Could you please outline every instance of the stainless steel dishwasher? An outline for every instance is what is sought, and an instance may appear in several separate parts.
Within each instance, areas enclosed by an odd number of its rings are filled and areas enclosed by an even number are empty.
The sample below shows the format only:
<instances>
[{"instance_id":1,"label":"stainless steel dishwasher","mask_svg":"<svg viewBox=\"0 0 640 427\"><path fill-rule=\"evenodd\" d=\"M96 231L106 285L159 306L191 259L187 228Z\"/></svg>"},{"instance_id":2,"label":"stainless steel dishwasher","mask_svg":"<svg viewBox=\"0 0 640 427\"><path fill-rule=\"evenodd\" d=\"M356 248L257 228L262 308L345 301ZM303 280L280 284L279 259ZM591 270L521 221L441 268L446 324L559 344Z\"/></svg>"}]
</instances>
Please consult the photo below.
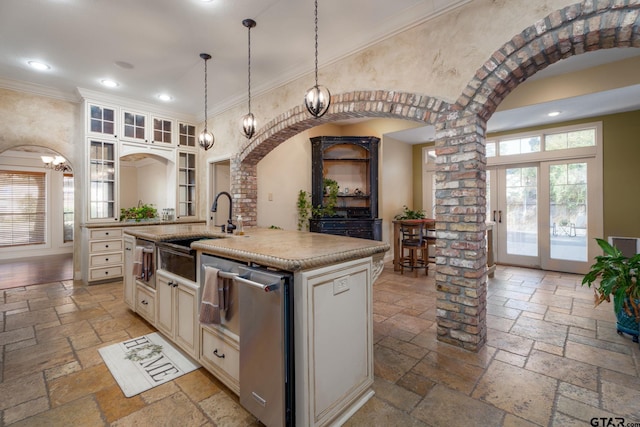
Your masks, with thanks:
<instances>
[{"instance_id":1,"label":"stainless steel dishwasher","mask_svg":"<svg viewBox=\"0 0 640 427\"><path fill-rule=\"evenodd\" d=\"M234 278L238 285L240 313L240 403L244 407L268 427L295 425L293 330L293 276L289 273L250 267L240 267L238 276Z\"/></svg>"}]
</instances>

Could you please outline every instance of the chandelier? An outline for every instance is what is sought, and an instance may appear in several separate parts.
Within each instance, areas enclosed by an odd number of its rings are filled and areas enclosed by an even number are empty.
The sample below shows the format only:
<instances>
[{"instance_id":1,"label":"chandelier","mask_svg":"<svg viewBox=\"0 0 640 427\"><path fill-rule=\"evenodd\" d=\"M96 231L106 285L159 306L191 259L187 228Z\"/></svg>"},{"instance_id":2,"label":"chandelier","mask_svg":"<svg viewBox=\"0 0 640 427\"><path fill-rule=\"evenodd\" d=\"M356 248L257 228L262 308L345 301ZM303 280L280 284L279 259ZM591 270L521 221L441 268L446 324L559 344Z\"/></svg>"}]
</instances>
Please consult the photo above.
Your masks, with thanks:
<instances>
[{"instance_id":1,"label":"chandelier","mask_svg":"<svg viewBox=\"0 0 640 427\"><path fill-rule=\"evenodd\" d=\"M246 138L250 139L254 135L256 128L256 121L254 116L251 112L251 28L254 28L256 25L256 21L252 19L246 19L241 22L248 30L248 113L244 116L242 121L243 127L243 132Z\"/></svg>"},{"instance_id":2,"label":"chandelier","mask_svg":"<svg viewBox=\"0 0 640 427\"><path fill-rule=\"evenodd\" d=\"M207 89L208 91L207 80L208 75L207 72L207 62L212 56L206 53L201 53L200 56L204 61L204 77L205 75L204 84L204 129L200 134L198 140L199 145L206 151L213 147L214 143L214 137L212 133L208 130L207 121Z\"/></svg>"},{"instance_id":3,"label":"chandelier","mask_svg":"<svg viewBox=\"0 0 640 427\"><path fill-rule=\"evenodd\" d=\"M306 92L305 99L305 105L310 114L317 118L323 116L329 108L331 95L329 91L326 87L318 85L318 1L315 0L315 85Z\"/></svg>"},{"instance_id":4,"label":"chandelier","mask_svg":"<svg viewBox=\"0 0 640 427\"><path fill-rule=\"evenodd\" d=\"M69 172L73 169L66 163L66 159L63 157L58 155L54 157L50 156L40 156L44 164L45 168L51 169L57 171L65 172Z\"/></svg>"}]
</instances>

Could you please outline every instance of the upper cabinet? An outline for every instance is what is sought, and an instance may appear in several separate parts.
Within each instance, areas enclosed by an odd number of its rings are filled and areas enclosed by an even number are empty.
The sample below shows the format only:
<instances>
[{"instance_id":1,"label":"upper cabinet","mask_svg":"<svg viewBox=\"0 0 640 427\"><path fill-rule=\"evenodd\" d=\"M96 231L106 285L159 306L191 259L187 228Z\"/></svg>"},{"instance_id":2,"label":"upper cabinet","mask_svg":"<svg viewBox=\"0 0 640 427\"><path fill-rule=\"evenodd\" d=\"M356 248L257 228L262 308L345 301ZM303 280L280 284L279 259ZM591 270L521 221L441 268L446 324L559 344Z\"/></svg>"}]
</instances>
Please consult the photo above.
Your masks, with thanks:
<instances>
[{"instance_id":1,"label":"upper cabinet","mask_svg":"<svg viewBox=\"0 0 640 427\"><path fill-rule=\"evenodd\" d=\"M89 134L93 134L97 136L117 138L117 124L116 120L117 116L117 108L109 106L102 105L91 103L87 103L87 110L88 119L87 128Z\"/></svg>"},{"instance_id":2,"label":"upper cabinet","mask_svg":"<svg viewBox=\"0 0 640 427\"><path fill-rule=\"evenodd\" d=\"M143 113L122 109L122 130L120 139L135 142L145 143L148 141L147 132L147 115Z\"/></svg>"},{"instance_id":3,"label":"upper cabinet","mask_svg":"<svg viewBox=\"0 0 640 427\"><path fill-rule=\"evenodd\" d=\"M194 125L182 122L179 122L178 128L178 144L180 148L190 148L194 149L197 147L196 140L196 128Z\"/></svg>"},{"instance_id":4,"label":"upper cabinet","mask_svg":"<svg viewBox=\"0 0 640 427\"><path fill-rule=\"evenodd\" d=\"M136 103L120 104L120 100L104 103L100 100L112 98L97 97L95 92L80 90L81 95L85 98L84 134L86 167L86 199L83 219L89 223L110 223L119 221L120 208L134 207L141 202L154 205L160 214L164 209L173 209L179 218L197 218L196 197L196 168L198 152L196 126L188 122L183 115L156 109L151 105Z\"/></svg>"},{"instance_id":5,"label":"upper cabinet","mask_svg":"<svg viewBox=\"0 0 640 427\"><path fill-rule=\"evenodd\" d=\"M196 157L195 153L190 152L178 151L178 179L177 188L178 192L177 196L178 202L177 218L191 217L196 216Z\"/></svg>"},{"instance_id":6,"label":"upper cabinet","mask_svg":"<svg viewBox=\"0 0 640 427\"><path fill-rule=\"evenodd\" d=\"M88 142L89 149L88 180L88 200L89 204L88 213L88 217L89 221L114 221L119 219L118 212L118 195L117 178L118 174L117 157L117 144L113 141L108 141L90 138Z\"/></svg>"},{"instance_id":7,"label":"upper cabinet","mask_svg":"<svg viewBox=\"0 0 640 427\"><path fill-rule=\"evenodd\" d=\"M172 145L174 139L173 135L174 125L174 120L168 119L163 118L153 117L153 133L151 141L153 143L157 143L161 144Z\"/></svg>"}]
</instances>

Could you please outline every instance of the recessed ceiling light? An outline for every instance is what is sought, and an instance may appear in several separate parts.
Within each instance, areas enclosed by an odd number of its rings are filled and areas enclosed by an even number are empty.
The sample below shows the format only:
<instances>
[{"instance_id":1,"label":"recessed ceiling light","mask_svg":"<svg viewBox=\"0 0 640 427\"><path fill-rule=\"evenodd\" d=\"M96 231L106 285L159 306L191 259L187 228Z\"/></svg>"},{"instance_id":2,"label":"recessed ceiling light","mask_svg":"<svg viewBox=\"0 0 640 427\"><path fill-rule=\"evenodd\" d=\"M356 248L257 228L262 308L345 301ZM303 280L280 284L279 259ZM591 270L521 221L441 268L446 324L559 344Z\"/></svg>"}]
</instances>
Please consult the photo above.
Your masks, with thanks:
<instances>
[{"instance_id":1,"label":"recessed ceiling light","mask_svg":"<svg viewBox=\"0 0 640 427\"><path fill-rule=\"evenodd\" d=\"M104 79L100 81L102 85L112 88L120 86L119 85L118 83L112 80L106 79Z\"/></svg>"},{"instance_id":2,"label":"recessed ceiling light","mask_svg":"<svg viewBox=\"0 0 640 427\"><path fill-rule=\"evenodd\" d=\"M36 61L28 61L28 65L35 69L43 71L45 70L49 70L51 67L48 65L44 63Z\"/></svg>"},{"instance_id":3,"label":"recessed ceiling light","mask_svg":"<svg viewBox=\"0 0 640 427\"><path fill-rule=\"evenodd\" d=\"M158 100L159 99L166 102L171 101L173 99L172 96L171 96L167 94L159 94L158 96Z\"/></svg>"},{"instance_id":4,"label":"recessed ceiling light","mask_svg":"<svg viewBox=\"0 0 640 427\"><path fill-rule=\"evenodd\" d=\"M560 115L560 111L551 111L553 112L549 112L548 115L550 117L554 117Z\"/></svg>"}]
</instances>

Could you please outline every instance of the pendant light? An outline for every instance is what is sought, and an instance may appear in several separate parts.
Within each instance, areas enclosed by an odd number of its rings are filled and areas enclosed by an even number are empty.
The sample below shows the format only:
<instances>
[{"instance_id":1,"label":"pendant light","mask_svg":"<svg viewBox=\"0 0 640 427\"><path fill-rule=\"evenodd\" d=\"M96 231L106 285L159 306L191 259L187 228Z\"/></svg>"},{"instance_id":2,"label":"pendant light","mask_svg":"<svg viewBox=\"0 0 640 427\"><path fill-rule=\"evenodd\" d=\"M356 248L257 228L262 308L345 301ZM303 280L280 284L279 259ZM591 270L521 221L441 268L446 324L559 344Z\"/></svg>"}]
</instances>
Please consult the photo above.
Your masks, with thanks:
<instances>
[{"instance_id":1,"label":"pendant light","mask_svg":"<svg viewBox=\"0 0 640 427\"><path fill-rule=\"evenodd\" d=\"M256 21L252 19L244 19L242 23L248 30L248 113L244 116L242 121L243 127L243 132L246 138L250 139L254 135L256 128L256 121L254 116L251 112L251 28L254 28L256 25Z\"/></svg>"},{"instance_id":2,"label":"pendant light","mask_svg":"<svg viewBox=\"0 0 640 427\"><path fill-rule=\"evenodd\" d=\"M212 133L208 130L207 123L207 94L208 90L207 81L208 74L207 73L207 62L212 56L206 53L201 53L200 56L204 61L204 74L205 78L204 91L204 129L200 134L198 140L199 145L206 151L213 147L214 143L214 137Z\"/></svg>"},{"instance_id":3,"label":"pendant light","mask_svg":"<svg viewBox=\"0 0 640 427\"><path fill-rule=\"evenodd\" d=\"M331 95L329 91L326 87L318 85L318 1L315 0L315 85L306 92L305 99L305 105L307 109L314 117L318 118L324 115L329 108Z\"/></svg>"}]
</instances>

